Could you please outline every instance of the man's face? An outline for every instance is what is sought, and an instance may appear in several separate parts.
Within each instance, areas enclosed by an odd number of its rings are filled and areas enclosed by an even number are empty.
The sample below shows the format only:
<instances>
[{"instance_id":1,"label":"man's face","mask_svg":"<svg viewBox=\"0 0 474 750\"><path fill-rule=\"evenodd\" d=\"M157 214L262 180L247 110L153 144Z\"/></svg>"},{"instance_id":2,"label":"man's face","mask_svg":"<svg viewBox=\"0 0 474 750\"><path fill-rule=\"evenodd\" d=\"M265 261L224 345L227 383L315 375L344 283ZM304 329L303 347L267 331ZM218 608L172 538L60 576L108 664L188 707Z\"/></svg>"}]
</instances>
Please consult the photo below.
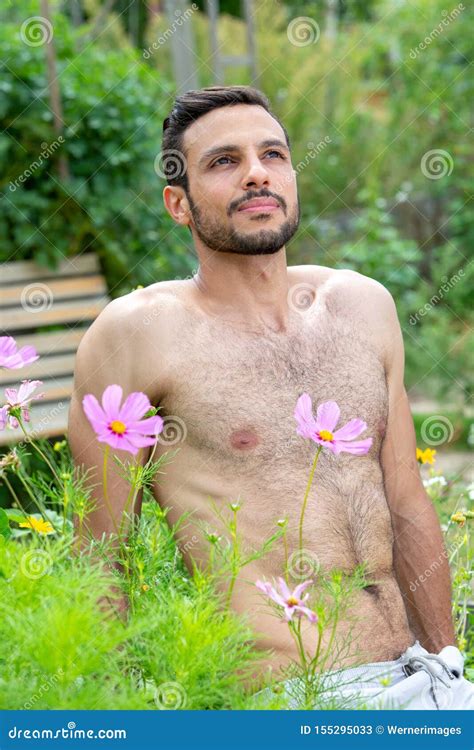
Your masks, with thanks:
<instances>
[{"instance_id":1,"label":"man's face","mask_svg":"<svg viewBox=\"0 0 474 750\"><path fill-rule=\"evenodd\" d=\"M297 231L300 218L300 209L295 176L283 129L261 106L240 104L217 109L201 117L184 132L184 146L187 162L189 191L186 196L189 206L188 216L189 224L201 242L211 250L249 255L272 254L281 249ZM252 199L266 199L266 205L245 208L244 203Z\"/></svg>"}]
</instances>

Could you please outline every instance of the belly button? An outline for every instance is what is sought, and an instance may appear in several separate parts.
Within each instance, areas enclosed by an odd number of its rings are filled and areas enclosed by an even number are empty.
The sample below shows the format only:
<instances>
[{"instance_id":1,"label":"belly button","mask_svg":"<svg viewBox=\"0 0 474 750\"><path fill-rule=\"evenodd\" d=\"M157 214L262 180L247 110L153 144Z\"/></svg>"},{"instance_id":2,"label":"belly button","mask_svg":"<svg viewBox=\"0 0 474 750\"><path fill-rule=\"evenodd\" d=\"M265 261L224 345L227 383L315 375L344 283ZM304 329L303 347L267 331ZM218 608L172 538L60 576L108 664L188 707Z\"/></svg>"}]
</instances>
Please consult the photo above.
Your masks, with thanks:
<instances>
[{"instance_id":1,"label":"belly button","mask_svg":"<svg viewBox=\"0 0 474 750\"><path fill-rule=\"evenodd\" d=\"M236 431L232 432L230 438L230 442L233 448L240 450L249 450L255 447L259 444L259 440L257 436L254 431L243 429Z\"/></svg>"}]
</instances>

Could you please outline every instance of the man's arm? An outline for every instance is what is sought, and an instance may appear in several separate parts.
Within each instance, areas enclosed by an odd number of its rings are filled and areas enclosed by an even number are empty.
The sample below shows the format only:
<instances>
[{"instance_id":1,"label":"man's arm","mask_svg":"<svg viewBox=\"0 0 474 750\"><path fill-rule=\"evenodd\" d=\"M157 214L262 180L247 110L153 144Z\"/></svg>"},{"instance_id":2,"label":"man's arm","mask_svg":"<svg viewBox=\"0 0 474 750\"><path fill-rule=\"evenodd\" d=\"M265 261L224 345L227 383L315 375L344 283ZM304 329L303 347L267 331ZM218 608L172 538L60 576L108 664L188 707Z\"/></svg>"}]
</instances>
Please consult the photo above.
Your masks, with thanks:
<instances>
[{"instance_id":1,"label":"man's arm","mask_svg":"<svg viewBox=\"0 0 474 750\"><path fill-rule=\"evenodd\" d=\"M74 388L69 414L68 437L75 465L88 471L87 484L91 491L91 500L95 507L86 519L84 528L79 532L78 518L74 518L77 549L88 547L88 538L115 535L122 523L122 538L125 539L129 529L129 522L123 510L132 511L126 506L131 486L113 460L114 452L122 462L134 461L135 457L123 451L115 451L111 447L107 463L108 504L105 500L103 489L103 468L105 443L99 442L94 431L83 410L82 401L85 394L93 394L101 402L103 392L108 385L116 384L123 388L123 399L133 391L144 390L143 384L137 381L137 373L143 373L139 360L139 344L133 330L133 315L127 315L126 303L122 300L116 300L108 305L84 336L79 347L76 358ZM115 554L118 549L116 537L112 536L114 556L109 562L110 567L121 569ZM142 448L136 458L143 464L149 456L150 448ZM119 609L124 610L126 602L122 597L119 603ZM138 496L135 511L139 513L141 500Z\"/></svg>"},{"instance_id":2,"label":"man's arm","mask_svg":"<svg viewBox=\"0 0 474 750\"><path fill-rule=\"evenodd\" d=\"M389 397L389 414L387 428L381 451L381 462L387 499L391 513L394 536L394 563L395 571L404 600L410 625L416 637L429 652L438 653L445 645L456 644L451 611L451 585L449 563L438 518L432 503L424 488L416 457L416 437L408 399L404 385L404 344L394 300L386 289L378 284L377 295L381 306L379 324L383 325L386 356L386 374Z\"/></svg>"}]
</instances>

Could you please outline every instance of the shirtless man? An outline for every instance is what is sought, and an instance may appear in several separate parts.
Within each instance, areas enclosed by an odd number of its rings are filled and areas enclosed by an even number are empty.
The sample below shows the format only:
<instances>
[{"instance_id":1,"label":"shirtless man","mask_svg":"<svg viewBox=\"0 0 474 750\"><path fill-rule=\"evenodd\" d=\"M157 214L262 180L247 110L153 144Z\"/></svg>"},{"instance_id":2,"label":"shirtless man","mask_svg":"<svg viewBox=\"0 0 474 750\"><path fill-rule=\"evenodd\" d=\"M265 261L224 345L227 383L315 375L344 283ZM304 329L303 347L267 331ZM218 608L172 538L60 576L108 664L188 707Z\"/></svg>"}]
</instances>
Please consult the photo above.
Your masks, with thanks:
<instances>
[{"instance_id":1,"label":"shirtless man","mask_svg":"<svg viewBox=\"0 0 474 750\"><path fill-rule=\"evenodd\" d=\"M190 228L200 267L193 279L158 282L112 301L85 335L78 352L69 433L75 462L91 469L102 464L102 452L80 403L87 392L99 398L108 384L119 383L125 393L144 391L163 417L176 418L184 434L175 458L168 463L155 488L156 500L169 510L172 524L186 511L216 529L209 497L224 507L240 499L239 529L247 546L257 548L277 529L276 520L287 516L289 551L298 549L298 521L315 445L297 436L294 410L299 395L309 393L315 406L330 399L338 402L341 412L339 427L355 416L365 420L368 428L359 438L374 438L367 455L321 453L305 517L305 547L325 572L336 567L350 574L359 563L366 562L372 583L356 593L350 609L350 621L340 623L338 633L342 643L350 628L351 649L343 665L334 660L330 668L398 659L416 639L432 654L455 642L451 612L450 574L437 516L423 486L416 458L415 434L404 384L404 349L395 304L389 291L375 280L355 272L314 265L287 267L285 245L297 230L301 212L286 130L271 112L263 94L249 87L212 87L180 96L164 126L163 151L175 152L165 166L168 184L162 192L166 208L176 223ZM267 556L247 566L239 576L230 602L237 612L247 614L259 635L259 647L273 650L269 665L276 670L298 656L288 630L270 611L254 584L283 574L284 552L280 541ZM176 536L189 565L189 540L196 532L200 542L192 545L192 557L207 560L209 544L191 523ZM88 522L95 536L114 529L98 489L94 491L98 506ZM110 470L110 490L116 522L120 521L129 487ZM419 585L409 587L436 561L436 573ZM309 648L317 637L314 626L305 630ZM157 455L169 449L159 444Z\"/></svg>"}]
</instances>

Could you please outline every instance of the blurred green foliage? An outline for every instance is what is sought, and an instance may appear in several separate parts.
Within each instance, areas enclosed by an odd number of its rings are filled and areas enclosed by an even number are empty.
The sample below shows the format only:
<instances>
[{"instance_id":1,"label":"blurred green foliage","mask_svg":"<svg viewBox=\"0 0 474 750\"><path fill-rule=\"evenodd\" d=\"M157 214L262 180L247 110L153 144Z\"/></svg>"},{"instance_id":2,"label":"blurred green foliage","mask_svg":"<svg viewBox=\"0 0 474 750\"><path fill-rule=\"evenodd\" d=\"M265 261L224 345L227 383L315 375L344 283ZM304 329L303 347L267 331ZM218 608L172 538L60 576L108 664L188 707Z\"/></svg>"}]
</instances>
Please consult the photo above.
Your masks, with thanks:
<instances>
[{"instance_id":1,"label":"blurred green foliage","mask_svg":"<svg viewBox=\"0 0 474 750\"><path fill-rule=\"evenodd\" d=\"M430 395L466 403L473 392L470 288L473 282L472 257L474 222L468 141L472 118L473 82L468 72L472 51L472 9L463 3L447 11L443 0L417 0L402 4L389 0L336 3L337 37L326 35L327 13L323 0L265 1L254 4L259 80L251 81L246 67L227 70L225 84L254 83L266 93L291 136L293 165L303 165L297 171L302 213L300 229L287 248L289 264L311 263L355 270L381 281L394 295L405 340L407 385ZM173 224L162 203L163 180L153 170L161 144L161 124L174 99L170 42L160 45L146 59L134 48L138 40L149 46L171 25L166 15L149 13L145 24L141 7L139 40L133 33L133 12L120 15L123 4L92 34L101 3L97 0L82 1L83 23L73 29L71 19L60 12L63 3L55 2L54 31L65 123L65 142L13 192L9 187L37 158L43 144L56 140L46 90L45 48L25 45L19 31L23 18L39 13L39 0L28 0L1 11L0 52L5 62L0 88L0 155L2 203L0 218L0 260L35 257L42 263L53 263L62 256L93 249L101 256L112 295L122 294L137 284L186 276L198 265L188 231ZM223 5L218 37L223 51L238 54L246 51L245 27L231 2ZM214 84L209 58L209 23L199 10L191 16L201 86ZM320 31L305 44L291 42L290 24L304 16ZM423 168L423 158L432 150L445 152L441 178ZM58 177L58 159L66 155L71 176L67 182ZM440 296L443 284L457 274L459 280ZM313 148L327 139L322 149Z\"/></svg>"},{"instance_id":2,"label":"blurred green foliage","mask_svg":"<svg viewBox=\"0 0 474 750\"><path fill-rule=\"evenodd\" d=\"M54 14L54 33L65 125L62 144L55 133L47 88L44 46L28 46L21 38L17 21L2 24L0 34L0 55L6 62L0 84L0 165L2 200L0 219L0 261L34 258L41 264L53 265L64 257L88 250L96 251L101 258L111 292L115 296L138 284L147 285L161 278L188 273L192 257L183 241L178 242L173 231L174 224L164 208L161 193L164 182L154 171L154 161L160 149L162 123L173 90L169 81L143 64L138 54L130 49L105 49L75 32L61 13ZM59 157L67 157L70 175L66 181L61 179L57 168ZM41 153L49 153L45 145L55 144L46 158L40 159ZM18 181L26 173L27 181Z\"/></svg>"}]
</instances>

